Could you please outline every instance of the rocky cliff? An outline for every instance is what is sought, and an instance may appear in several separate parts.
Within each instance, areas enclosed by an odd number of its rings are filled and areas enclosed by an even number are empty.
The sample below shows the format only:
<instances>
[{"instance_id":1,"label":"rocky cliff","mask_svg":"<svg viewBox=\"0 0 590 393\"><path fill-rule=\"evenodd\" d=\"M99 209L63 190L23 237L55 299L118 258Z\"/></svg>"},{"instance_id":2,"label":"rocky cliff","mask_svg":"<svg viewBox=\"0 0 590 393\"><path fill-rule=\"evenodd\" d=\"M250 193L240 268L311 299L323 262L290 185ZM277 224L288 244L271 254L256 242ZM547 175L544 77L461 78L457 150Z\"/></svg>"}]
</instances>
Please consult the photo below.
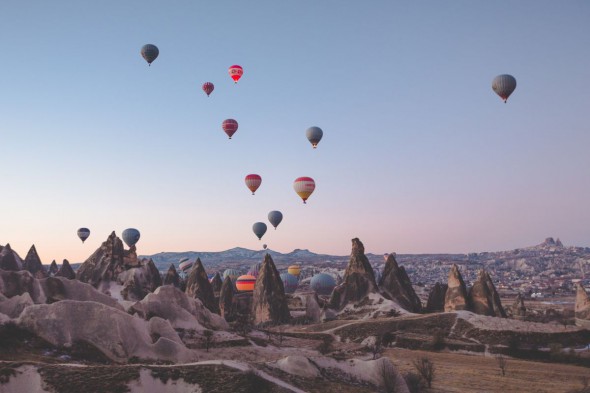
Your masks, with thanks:
<instances>
[{"instance_id":1,"label":"rocky cliff","mask_svg":"<svg viewBox=\"0 0 590 393\"><path fill-rule=\"evenodd\" d=\"M412 312L420 312L422 309L422 305L412 286L411 282L404 268L399 266L393 254L389 254L387 258L383 273L379 282L379 288L385 296L395 301L403 308Z\"/></svg>"},{"instance_id":2,"label":"rocky cliff","mask_svg":"<svg viewBox=\"0 0 590 393\"><path fill-rule=\"evenodd\" d=\"M426 307L426 312L430 313L435 312L443 312L445 308L445 297L447 289L447 284L442 284L437 281L430 291L429 294Z\"/></svg>"},{"instance_id":3,"label":"rocky cliff","mask_svg":"<svg viewBox=\"0 0 590 393\"><path fill-rule=\"evenodd\" d=\"M23 269L27 270L34 276L38 278L42 278L47 276L46 270L42 263L35 247L35 245L32 245L27 254L24 260L23 265Z\"/></svg>"},{"instance_id":4,"label":"rocky cliff","mask_svg":"<svg viewBox=\"0 0 590 393\"><path fill-rule=\"evenodd\" d=\"M515 319L525 319L526 315L526 308L524 304L524 300L520 292L515 299L511 308L512 316Z\"/></svg>"},{"instance_id":5,"label":"rocky cliff","mask_svg":"<svg viewBox=\"0 0 590 393\"><path fill-rule=\"evenodd\" d=\"M290 319L290 314L282 280L270 254L266 254L258 275L254 289L252 301L252 313L251 317L254 325L266 323L276 324L277 323L287 323Z\"/></svg>"},{"instance_id":6,"label":"rocky cliff","mask_svg":"<svg viewBox=\"0 0 590 393\"><path fill-rule=\"evenodd\" d=\"M121 296L126 300L136 301L143 299L147 294L156 290L162 283L159 272L155 265L151 259L139 261L139 266L130 268L118 274L116 282L123 287L120 292Z\"/></svg>"},{"instance_id":7,"label":"rocky cliff","mask_svg":"<svg viewBox=\"0 0 590 393\"><path fill-rule=\"evenodd\" d=\"M445 312L461 310L469 310L469 306L467 294L467 289L457 265L453 264L449 273L447 288L445 295L445 303L444 310Z\"/></svg>"},{"instance_id":8,"label":"rocky cliff","mask_svg":"<svg viewBox=\"0 0 590 393\"><path fill-rule=\"evenodd\" d=\"M579 282L576 286L576 293L575 312L576 324L585 327L590 328L590 299L587 292Z\"/></svg>"},{"instance_id":9,"label":"rocky cliff","mask_svg":"<svg viewBox=\"0 0 590 393\"><path fill-rule=\"evenodd\" d=\"M198 257L187 279L185 292L189 296L197 298L212 312L219 314L219 306L214 294L212 286L208 279L207 274L202 264L201 260Z\"/></svg>"},{"instance_id":10,"label":"rocky cliff","mask_svg":"<svg viewBox=\"0 0 590 393\"><path fill-rule=\"evenodd\" d=\"M482 269L478 273L478 277L469 291L468 297L469 309L477 314L491 316L502 317L506 317L506 314L502 306L499 296L488 272Z\"/></svg>"},{"instance_id":11,"label":"rocky cliff","mask_svg":"<svg viewBox=\"0 0 590 393\"><path fill-rule=\"evenodd\" d=\"M23 262L19 256L12 250L10 244L6 244L0 251L0 269L7 271L18 271L22 269Z\"/></svg>"},{"instance_id":12,"label":"rocky cliff","mask_svg":"<svg viewBox=\"0 0 590 393\"><path fill-rule=\"evenodd\" d=\"M179 276L175 267L174 264L171 263L169 268L164 278L163 284L166 285L171 285L177 288L180 288L181 280L180 276Z\"/></svg>"},{"instance_id":13,"label":"rocky cliff","mask_svg":"<svg viewBox=\"0 0 590 393\"><path fill-rule=\"evenodd\" d=\"M228 275L223 282L220 292L219 301L220 314L225 320L230 322L234 320L236 316L236 310L234 306L233 300L234 294L234 290L233 283Z\"/></svg>"},{"instance_id":14,"label":"rocky cliff","mask_svg":"<svg viewBox=\"0 0 590 393\"><path fill-rule=\"evenodd\" d=\"M68 260L64 259L62 264L55 275L55 277L63 277L71 280L76 278L76 275Z\"/></svg>"},{"instance_id":15,"label":"rocky cliff","mask_svg":"<svg viewBox=\"0 0 590 393\"><path fill-rule=\"evenodd\" d=\"M124 249L123 242L116 235L114 230L106 240L79 268L77 272L77 277L80 281L88 283L98 288L103 281L115 281L118 275L125 270L125 259L128 254Z\"/></svg>"}]
</instances>

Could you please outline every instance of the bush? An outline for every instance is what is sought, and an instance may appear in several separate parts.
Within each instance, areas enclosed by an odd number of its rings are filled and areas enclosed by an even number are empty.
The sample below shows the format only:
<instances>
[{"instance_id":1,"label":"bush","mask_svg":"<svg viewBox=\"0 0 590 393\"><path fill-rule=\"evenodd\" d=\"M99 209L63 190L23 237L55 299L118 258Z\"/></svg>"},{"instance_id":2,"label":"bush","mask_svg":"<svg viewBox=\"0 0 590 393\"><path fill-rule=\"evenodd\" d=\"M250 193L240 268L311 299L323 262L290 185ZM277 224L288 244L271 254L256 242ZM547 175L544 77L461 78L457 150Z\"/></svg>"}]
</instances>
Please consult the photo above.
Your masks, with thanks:
<instances>
[{"instance_id":1,"label":"bush","mask_svg":"<svg viewBox=\"0 0 590 393\"><path fill-rule=\"evenodd\" d=\"M420 393L424 390L425 386L425 384L421 376L413 372L408 372L403 375L403 376L406 383L410 392L411 393Z\"/></svg>"},{"instance_id":2,"label":"bush","mask_svg":"<svg viewBox=\"0 0 590 393\"><path fill-rule=\"evenodd\" d=\"M322 343L318 346L317 350L323 355L327 354L328 353L332 350L332 345L334 340L334 336L325 336L322 341Z\"/></svg>"},{"instance_id":3,"label":"bush","mask_svg":"<svg viewBox=\"0 0 590 393\"><path fill-rule=\"evenodd\" d=\"M426 384L427 384L428 388L431 388L435 373L435 367L433 362L427 357L421 357L413 362L414 365L417 371Z\"/></svg>"}]
</instances>

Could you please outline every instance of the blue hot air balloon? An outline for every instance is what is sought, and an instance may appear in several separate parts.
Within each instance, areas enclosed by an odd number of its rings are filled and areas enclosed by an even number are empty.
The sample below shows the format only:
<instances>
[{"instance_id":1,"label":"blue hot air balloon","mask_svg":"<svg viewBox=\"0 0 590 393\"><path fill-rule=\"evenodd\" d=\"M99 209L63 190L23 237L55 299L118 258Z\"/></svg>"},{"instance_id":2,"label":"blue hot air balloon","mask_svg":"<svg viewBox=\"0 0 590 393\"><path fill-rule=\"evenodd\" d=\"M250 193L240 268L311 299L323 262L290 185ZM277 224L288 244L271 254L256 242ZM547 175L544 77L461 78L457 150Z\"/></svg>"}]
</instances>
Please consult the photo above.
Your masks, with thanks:
<instances>
[{"instance_id":1,"label":"blue hot air balloon","mask_svg":"<svg viewBox=\"0 0 590 393\"><path fill-rule=\"evenodd\" d=\"M82 240L83 244L84 242L90 235L90 230L87 228L80 228L77 231L77 233L78 237Z\"/></svg>"},{"instance_id":2,"label":"blue hot air balloon","mask_svg":"<svg viewBox=\"0 0 590 393\"><path fill-rule=\"evenodd\" d=\"M283 216L281 212L279 211L270 211L268 215L268 219L275 229L275 231L277 227L281 222L283 218Z\"/></svg>"},{"instance_id":3,"label":"blue hot air balloon","mask_svg":"<svg viewBox=\"0 0 590 393\"><path fill-rule=\"evenodd\" d=\"M330 295L335 287L336 283L335 279L330 275L325 273L318 273L312 277L310 284L310 288L320 295Z\"/></svg>"},{"instance_id":4,"label":"blue hot air balloon","mask_svg":"<svg viewBox=\"0 0 590 393\"><path fill-rule=\"evenodd\" d=\"M288 273L284 273L279 275L283 283L285 293L288 294L294 293L298 286L298 278L293 275Z\"/></svg>"},{"instance_id":5,"label":"blue hot air balloon","mask_svg":"<svg viewBox=\"0 0 590 393\"><path fill-rule=\"evenodd\" d=\"M255 234L258 238L260 241L262 237L266 232L267 230L267 227L265 223L261 222L255 222L257 223L253 224L252 229Z\"/></svg>"},{"instance_id":6,"label":"blue hot air balloon","mask_svg":"<svg viewBox=\"0 0 590 393\"><path fill-rule=\"evenodd\" d=\"M123 231L122 235L123 241L127 244L128 248L133 246L137 243L140 238L140 233L137 229L133 228L128 228Z\"/></svg>"}]
</instances>

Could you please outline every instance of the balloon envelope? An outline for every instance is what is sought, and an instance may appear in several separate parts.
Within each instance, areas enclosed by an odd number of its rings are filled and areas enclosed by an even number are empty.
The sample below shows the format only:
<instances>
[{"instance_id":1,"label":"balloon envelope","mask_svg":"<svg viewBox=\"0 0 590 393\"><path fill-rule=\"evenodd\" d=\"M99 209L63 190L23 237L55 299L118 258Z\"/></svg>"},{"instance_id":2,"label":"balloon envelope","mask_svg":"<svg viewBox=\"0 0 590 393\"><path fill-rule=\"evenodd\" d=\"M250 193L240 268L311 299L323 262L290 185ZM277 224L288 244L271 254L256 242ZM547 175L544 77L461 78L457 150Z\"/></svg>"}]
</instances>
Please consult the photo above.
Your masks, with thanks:
<instances>
[{"instance_id":1,"label":"balloon envelope","mask_svg":"<svg viewBox=\"0 0 590 393\"><path fill-rule=\"evenodd\" d=\"M293 275L289 273L284 273L279 275L283 283L285 293L289 294L295 292L298 286L298 278Z\"/></svg>"},{"instance_id":2,"label":"balloon envelope","mask_svg":"<svg viewBox=\"0 0 590 393\"><path fill-rule=\"evenodd\" d=\"M194 262L189 260L189 258L182 258L179 262L179 269L183 272L185 272L189 270L193 267L194 263Z\"/></svg>"},{"instance_id":3,"label":"balloon envelope","mask_svg":"<svg viewBox=\"0 0 590 393\"><path fill-rule=\"evenodd\" d=\"M229 276L233 284L234 282L235 284L236 279L241 275L239 271L235 269L226 269L223 274L223 278L225 281L225 278Z\"/></svg>"},{"instance_id":4,"label":"balloon envelope","mask_svg":"<svg viewBox=\"0 0 590 393\"><path fill-rule=\"evenodd\" d=\"M232 65L229 69L228 71L230 76L234 81L236 84L243 74L243 69L241 66L237 65Z\"/></svg>"},{"instance_id":5,"label":"balloon envelope","mask_svg":"<svg viewBox=\"0 0 590 393\"><path fill-rule=\"evenodd\" d=\"M210 82L207 82L203 84L202 87L203 91L207 94L208 97L213 91L214 89L214 84Z\"/></svg>"},{"instance_id":6,"label":"balloon envelope","mask_svg":"<svg viewBox=\"0 0 590 393\"><path fill-rule=\"evenodd\" d=\"M267 244L263 244L263 249L267 249Z\"/></svg>"},{"instance_id":7,"label":"balloon envelope","mask_svg":"<svg viewBox=\"0 0 590 393\"><path fill-rule=\"evenodd\" d=\"M159 49L154 45L150 44L145 44L141 49L141 54L143 58L147 61L148 65L152 65L150 64L158 57L159 53Z\"/></svg>"},{"instance_id":8,"label":"balloon envelope","mask_svg":"<svg viewBox=\"0 0 590 393\"><path fill-rule=\"evenodd\" d=\"M83 244L84 242L90 235L90 230L87 228L80 228L77 231L77 233L78 237L82 240Z\"/></svg>"},{"instance_id":9,"label":"balloon envelope","mask_svg":"<svg viewBox=\"0 0 590 393\"><path fill-rule=\"evenodd\" d=\"M252 193L252 195L254 195L256 190L260 187L261 183L262 180L260 176L256 174L250 174L245 177L245 183Z\"/></svg>"},{"instance_id":10,"label":"balloon envelope","mask_svg":"<svg viewBox=\"0 0 590 393\"><path fill-rule=\"evenodd\" d=\"M239 291L253 291L256 282L256 278L255 276L246 274L248 275L243 275L238 277L236 281L236 289Z\"/></svg>"},{"instance_id":11,"label":"balloon envelope","mask_svg":"<svg viewBox=\"0 0 590 393\"><path fill-rule=\"evenodd\" d=\"M336 285L336 281L331 275L324 273L320 273L313 276L310 282L310 288L318 294L323 295L330 295Z\"/></svg>"},{"instance_id":12,"label":"balloon envelope","mask_svg":"<svg viewBox=\"0 0 590 393\"><path fill-rule=\"evenodd\" d=\"M265 223L261 222L255 222L257 223L253 224L252 229L255 234L259 239L260 240L267 230L267 227Z\"/></svg>"},{"instance_id":13,"label":"balloon envelope","mask_svg":"<svg viewBox=\"0 0 590 393\"><path fill-rule=\"evenodd\" d=\"M323 136L323 131L318 127L313 127L307 128L306 133L307 139L309 140L313 147L315 149L322 138Z\"/></svg>"},{"instance_id":14,"label":"balloon envelope","mask_svg":"<svg viewBox=\"0 0 590 393\"><path fill-rule=\"evenodd\" d=\"M281 222L283 218L283 216L281 212L279 211L270 211L268 215L268 219L269 221L273 226L276 230L277 227Z\"/></svg>"},{"instance_id":15,"label":"balloon envelope","mask_svg":"<svg viewBox=\"0 0 590 393\"><path fill-rule=\"evenodd\" d=\"M502 74L504 75L499 75L494 78L492 82L492 89L506 102L509 96L512 94L516 87L516 80L513 76L506 74Z\"/></svg>"},{"instance_id":16,"label":"balloon envelope","mask_svg":"<svg viewBox=\"0 0 590 393\"><path fill-rule=\"evenodd\" d=\"M227 135L228 135L229 139L231 139L234 133L237 131L238 127L238 123L236 120L232 119L225 119L222 124L222 128Z\"/></svg>"},{"instance_id":17,"label":"balloon envelope","mask_svg":"<svg viewBox=\"0 0 590 393\"><path fill-rule=\"evenodd\" d=\"M140 233L137 229L133 228L128 228L123 231L122 236L124 242L130 247L134 246L138 241L140 238Z\"/></svg>"},{"instance_id":18,"label":"balloon envelope","mask_svg":"<svg viewBox=\"0 0 590 393\"><path fill-rule=\"evenodd\" d=\"M299 265L292 265L288 267L288 273L294 276L298 277L300 274L301 269Z\"/></svg>"},{"instance_id":19,"label":"balloon envelope","mask_svg":"<svg viewBox=\"0 0 590 393\"><path fill-rule=\"evenodd\" d=\"M306 201L315 189L315 183L313 179L309 177L298 177L294 182L293 186L295 191L302 199L305 204Z\"/></svg>"}]
</instances>

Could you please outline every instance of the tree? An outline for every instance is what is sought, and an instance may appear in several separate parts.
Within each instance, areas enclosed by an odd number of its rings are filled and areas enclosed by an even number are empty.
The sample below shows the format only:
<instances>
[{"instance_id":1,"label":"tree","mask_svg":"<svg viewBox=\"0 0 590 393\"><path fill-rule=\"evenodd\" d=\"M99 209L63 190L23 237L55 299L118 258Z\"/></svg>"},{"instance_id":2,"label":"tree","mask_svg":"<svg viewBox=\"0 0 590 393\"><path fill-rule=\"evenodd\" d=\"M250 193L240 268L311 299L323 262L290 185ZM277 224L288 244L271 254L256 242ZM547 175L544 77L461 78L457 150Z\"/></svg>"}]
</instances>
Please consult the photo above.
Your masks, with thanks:
<instances>
[{"instance_id":1,"label":"tree","mask_svg":"<svg viewBox=\"0 0 590 393\"><path fill-rule=\"evenodd\" d=\"M209 352L209 348L213 338L213 332L210 330L204 330L203 334L205 342L206 348L206 352Z\"/></svg>"},{"instance_id":2,"label":"tree","mask_svg":"<svg viewBox=\"0 0 590 393\"><path fill-rule=\"evenodd\" d=\"M425 381L429 388L431 388L435 373L435 367L433 362L427 357L421 357L413 362L414 365L421 378Z\"/></svg>"},{"instance_id":3,"label":"tree","mask_svg":"<svg viewBox=\"0 0 590 393\"><path fill-rule=\"evenodd\" d=\"M507 364L507 362L506 358L502 355L498 355L496 358L498 365L499 369L500 367L501 375L504 376L505 376L505 372Z\"/></svg>"},{"instance_id":4,"label":"tree","mask_svg":"<svg viewBox=\"0 0 590 393\"><path fill-rule=\"evenodd\" d=\"M369 343L368 348L371 352L373 356L373 360L374 360L380 357L380 356L383 351L383 340L382 336L375 336L375 337L374 341L370 344Z\"/></svg>"}]
</instances>

